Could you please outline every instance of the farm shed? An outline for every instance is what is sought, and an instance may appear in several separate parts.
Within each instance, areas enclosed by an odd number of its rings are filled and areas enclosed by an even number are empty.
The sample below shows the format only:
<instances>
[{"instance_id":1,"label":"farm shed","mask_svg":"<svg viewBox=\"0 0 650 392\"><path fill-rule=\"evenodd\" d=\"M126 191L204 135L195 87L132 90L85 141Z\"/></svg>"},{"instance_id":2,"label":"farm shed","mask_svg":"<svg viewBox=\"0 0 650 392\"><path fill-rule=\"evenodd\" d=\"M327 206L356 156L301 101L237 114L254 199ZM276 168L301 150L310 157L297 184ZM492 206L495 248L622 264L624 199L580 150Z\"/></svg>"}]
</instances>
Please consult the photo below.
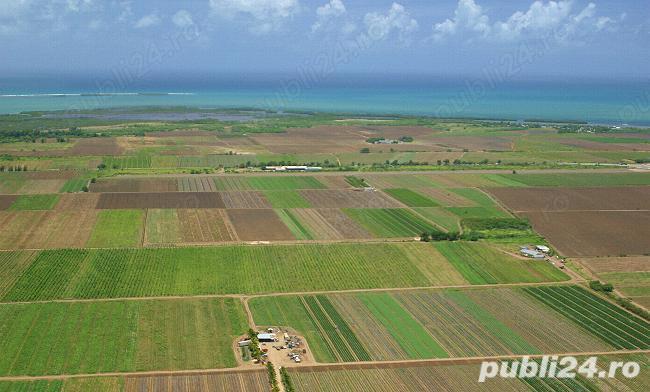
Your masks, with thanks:
<instances>
[{"instance_id":1,"label":"farm shed","mask_svg":"<svg viewBox=\"0 0 650 392\"><path fill-rule=\"evenodd\" d=\"M276 335L273 333L259 333L257 336L259 342L275 342L276 340Z\"/></svg>"},{"instance_id":2,"label":"farm shed","mask_svg":"<svg viewBox=\"0 0 650 392\"><path fill-rule=\"evenodd\" d=\"M544 254L541 253L536 250L525 249L521 249L520 251L522 255L528 257L538 259L542 259L544 258Z\"/></svg>"}]
</instances>

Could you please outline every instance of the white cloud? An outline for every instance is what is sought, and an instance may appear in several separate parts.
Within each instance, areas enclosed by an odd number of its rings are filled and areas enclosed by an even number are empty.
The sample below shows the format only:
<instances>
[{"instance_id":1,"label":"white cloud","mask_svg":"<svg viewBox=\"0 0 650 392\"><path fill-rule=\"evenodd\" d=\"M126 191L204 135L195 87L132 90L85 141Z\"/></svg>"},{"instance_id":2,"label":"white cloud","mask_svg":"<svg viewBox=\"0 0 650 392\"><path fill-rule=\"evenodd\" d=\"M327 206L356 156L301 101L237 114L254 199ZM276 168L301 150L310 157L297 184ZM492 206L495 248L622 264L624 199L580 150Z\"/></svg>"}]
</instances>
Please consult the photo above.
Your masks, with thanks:
<instances>
[{"instance_id":1,"label":"white cloud","mask_svg":"<svg viewBox=\"0 0 650 392\"><path fill-rule=\"evenodd\" d=\"M161 23L161 19L156 13L152 13L141 18L134 24L134 27L138 29L147 28L155 26Z\"/></svg>"},{"instance_id":2,"label":"white cloud","mask_svg":"<svg viewBox=\"0 0 650 392\"><path fill-rule=\"evenodd\" d=\"M192 14L186 10L180 10L174 14L172 18L172 22L178 27L183 28L188 27L194 25L194 20L193 22Z\"/></svg>"},{"instance_id":3,"label":"white cloud","mask_svg":"<svg viewBox=\"0 0 650 392\"><path fill-rule=\"evenodd\" d=\"M133 16L132 5L131 1L127 0L128 1L121 1L118 5L120 9L120 12L117 21L121 23L125 23L129 21L130 21Z\"/></svg>"},{"instance_id":4,"label":"white cloud","mask_svg":"<svg viewBox=\"0 0 650 392\"><path fill-rule=\"evenodd\" d=\"M403 41L408 41L410 35L418 29L418 24L416 20L412 18L408 12L401 4L393 3L387 14L373 13L369 13L365 15L364 22L367 28L369 36L373 39L378 40L386 39L393 33L397 34L398 38Z\"/></svg>"},{"instance_id":5,"label":"white cloud","mask_svg":"<svg viewBox=\"0 0 650 392\"><path fill-rule=\"evenodd\" d=\"M8 33L12 33L19 30L23 24L23 17L27 15L30 8L33 2L32 0L12 0L10 1L0 1L0 33L6 34Z\"/></svg>"},{"instance_id":6,"label":"white cloud","mask_svg":"<svg viewBox=\"0 0 650 392\"><path fill-rule=\"evenodd\" d=\"M300 6L298 0L210 0L209 4L213 14L219 17L235 18L238 17L247 20L250 24L252 32L259 33L266 33L278 29L286 19L291 17L299 12Z\"/></svg>"},{"instance_id":7,"label":"white cloud","mask_svg":"<svg viewBox=\"0 0 650 392\"><path fill-rule=\"evenodd\" d=\"M87 10L91 8L95 5L93 0L66 0L67 10L73 12L81 12Z\"/></svg>"},{"instance_id":8,"label":"white cloud","mask_svg":"<svg viewBox=\"0 0 650 392\"><path fill-rule=\"evenodd\" d=\"M486 36L490 31L489 19L487 15L483 14L482 8L472 0L460 0L454 14L454 17L434 25L434 38L441 39L449 35L453 35L462 30L466 30L477 33L482 36Z\"/></svg>"},{"instance_id":9,"label":"white cloud","mask_svg":"<svg viewBox=\"0 0 650 392\"><path fill-rule=\"evenodd\" d=\"M516 11L505 20L491 23L488 16L474 0L459 0L454 17L433 25L433 39L440 40L454 36L510 41L528 37L538 37L542 34L553 33L557 40L561 41L573 37L584 36L590 32L599 31L615 23L613 19L596 15L596 7L595 3L589 3L579 11L574 11L574 0L547 1L535 0L526 11Z\"/></svg>"},{"instance_id":10,"label":"white cloud","mask_svg":"<svg viewBox=\"0 0 650 392\"><path fill-rule=\"evenodd\" d=\"M317 19L312 26L312 33L321 30L333 30L337 29L346 34L353 32L356 28L355 24L346 19L347 10L342 0L330 0L329 2L317 8L316 11Z\"/></svg>"}]
</instances>

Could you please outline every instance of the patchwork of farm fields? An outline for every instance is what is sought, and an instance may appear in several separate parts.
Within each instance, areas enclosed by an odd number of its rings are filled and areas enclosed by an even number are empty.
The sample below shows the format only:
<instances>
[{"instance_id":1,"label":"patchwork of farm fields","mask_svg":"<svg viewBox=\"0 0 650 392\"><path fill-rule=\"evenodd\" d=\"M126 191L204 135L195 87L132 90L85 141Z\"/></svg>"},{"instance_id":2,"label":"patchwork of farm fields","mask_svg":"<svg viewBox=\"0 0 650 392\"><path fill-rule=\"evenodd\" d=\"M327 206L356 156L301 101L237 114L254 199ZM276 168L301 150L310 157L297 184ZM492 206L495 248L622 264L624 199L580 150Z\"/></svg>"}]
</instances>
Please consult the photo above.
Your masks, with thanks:
<instances>
[{"instance_id":1,"label":"patchwork of farm fields","mask_svg":"<svg viewBox=\"0 0 650 392\"><path fill-rule=\"evenodd\" d=\"M635 257L587 258L577 260L590 271L599 279L604 282L612 284L621 294L647 309L650 309L650 256L633 256Z\"/></svg>"},{"instance_id":2,"label":"patchwork of farm fields","mask_svg":"<svg viewBox=\"0 0 650 392\"><path fill-rule=\"evenodd\" d=\"M368 243L362 244L285 245L261 246L234 246L144 249L48 250L35 253L27 268L21 252L8 252L6 279L15 282L0 293L4 301L27 301L72 298L109 298L182 295L256 293L382 288L419 287L472 284L460 264L473 264L485 249L475 244L466 244L465 259L447 260L433 245L426 243ZM513 272L499 276L495 270L500 268L498 262L481 265L481 269L491 274L498 283L531 282L552 282L569 278L548 264L516 259L503 253L496 257Z\"/></svg>"},{"instance_id":3,"label":"patchwork of farm fields","mask_svg":"<svg viewBox=\"0 0 650 392\"><path fill-rule=\"evenodd\" d=\"M249 304L257 326L287 326L306 336L317 360L324 362L376 361L457 357L471 357L571 352L603 352L615 350L647 350L650 343L649 323L576 286L543 286L526 288L456 289L403 291L294 296L273 296L253 298ZM564 301L565 307L558 306L559 301Z\"/></svg>"}]
</instances>

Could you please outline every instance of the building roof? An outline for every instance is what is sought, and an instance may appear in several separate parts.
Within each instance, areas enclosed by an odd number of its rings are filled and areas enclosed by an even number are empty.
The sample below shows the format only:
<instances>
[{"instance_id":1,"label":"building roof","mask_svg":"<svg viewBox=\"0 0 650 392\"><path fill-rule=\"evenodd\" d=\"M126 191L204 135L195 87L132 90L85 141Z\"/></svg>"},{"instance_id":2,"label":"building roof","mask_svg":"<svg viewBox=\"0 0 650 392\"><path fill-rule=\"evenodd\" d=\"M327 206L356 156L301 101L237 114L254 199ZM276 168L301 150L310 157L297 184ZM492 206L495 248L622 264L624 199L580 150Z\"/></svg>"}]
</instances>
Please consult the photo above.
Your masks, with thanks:
<instances>
[{"instance_id":1,"label":"building roof","mask_svg":"<svg viewBox=\"0 0 650 392\"><path fill-rule=\"evenodd\" d=\"M273 340L276 338L276 334L272 333L259 333L257 336L258 340Z\"/></svg>"}]
</instances>

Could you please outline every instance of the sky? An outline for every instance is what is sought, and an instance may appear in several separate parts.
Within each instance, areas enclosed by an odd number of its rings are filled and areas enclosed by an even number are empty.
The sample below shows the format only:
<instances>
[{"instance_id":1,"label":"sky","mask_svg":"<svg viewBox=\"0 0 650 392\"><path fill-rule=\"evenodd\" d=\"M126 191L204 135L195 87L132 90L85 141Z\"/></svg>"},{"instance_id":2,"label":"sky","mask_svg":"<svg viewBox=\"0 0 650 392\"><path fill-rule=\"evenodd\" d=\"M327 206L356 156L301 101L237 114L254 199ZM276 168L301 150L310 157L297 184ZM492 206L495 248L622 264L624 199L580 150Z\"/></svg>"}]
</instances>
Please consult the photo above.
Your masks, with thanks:
<instances>
[{"instance_id":1,"label":"sky","mask_svg":"<svg viewBox=\"0 0 650 392\"><path fill-rule=\"evenodd\" d=\"M550 78L650 79L650 8L645 0L560 0L556 1L504 0L231 0L0 0L0 73L4 76L20 75L107 74L134 76L155 75L303 74L309 77L356 74L417 76L421 75L502 77L527 79Z\"/></svg>"}]
</instances>

